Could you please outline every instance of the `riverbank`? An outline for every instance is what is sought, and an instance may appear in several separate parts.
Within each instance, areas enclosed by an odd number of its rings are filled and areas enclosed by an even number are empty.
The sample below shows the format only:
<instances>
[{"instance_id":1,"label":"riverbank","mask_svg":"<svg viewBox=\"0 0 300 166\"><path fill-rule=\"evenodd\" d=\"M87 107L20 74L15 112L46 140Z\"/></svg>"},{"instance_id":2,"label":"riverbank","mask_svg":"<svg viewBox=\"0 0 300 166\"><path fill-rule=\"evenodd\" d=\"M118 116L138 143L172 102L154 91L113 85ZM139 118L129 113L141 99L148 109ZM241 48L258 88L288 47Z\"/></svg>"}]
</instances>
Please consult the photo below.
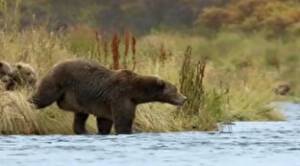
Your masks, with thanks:
<instances>
[{"instance_id":1,"label":"riverbank","mask_svg":"<svg viewBox=\"0 0 300 166\"><path fill-rule=\"evenodd\" d=\"M64 34L56 34L48 32L42 28L20 32L0 32L0 58L9 62L23 61L30 64L37 69L40 77L44 76L53 65L62 60L72 58L81 58L93 60L111 68L115 62L112 57L117 53L119 57L120 68L127 68L141 74L157 75L164 79L171 81L189 97L189 102L183 108L179 109L168 105L154 104L139 106L135 123L135 130L139 132L157 132L203 130L215 130L218 122L245 121L270 121L285 120L279 111L266 106L271 102L280 99L285 99L274 94L274 86L281 81L290 82L291 86L290 96L297 96L299 92L297 72L299 61L297 56L300 51L297 45L300 40L287 41L275 40L270 41L259 34L250 37L236 33L220 33L217 37L210 39L200 36L192 36L180 34L154 33L144 37L136 38L129 33L124 36L116 35L110 40L97 40L94 31L87 28L79 28ZM72 134L72 114L61 111L54 105L43 111L31 109L26 100L31 93L23 89L15 92L1 92L1 127L1 134ZM91 132L96 132L94 118L89 118L88 127ZM111 47L112 40L121 42ZM21 126L30 126L25 129ZM191 50L187 49L189 45ZM203 72L199 71L203 68Z\"/></svg>"}]
</instances>

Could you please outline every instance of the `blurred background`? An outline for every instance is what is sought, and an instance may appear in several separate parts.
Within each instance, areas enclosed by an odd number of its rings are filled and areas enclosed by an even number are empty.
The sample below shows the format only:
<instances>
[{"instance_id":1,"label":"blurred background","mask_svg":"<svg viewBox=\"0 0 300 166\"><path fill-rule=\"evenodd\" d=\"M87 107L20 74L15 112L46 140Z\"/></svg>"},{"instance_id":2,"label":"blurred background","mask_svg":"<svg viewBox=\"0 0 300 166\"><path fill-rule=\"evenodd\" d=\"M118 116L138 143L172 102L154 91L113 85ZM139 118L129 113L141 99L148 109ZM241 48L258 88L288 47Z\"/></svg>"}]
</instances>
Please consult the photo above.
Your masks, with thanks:
<instances>
[{"instance_id":1,"label":"blurred background","mask_svg":"<svg viewBox=\"0 0 300 166\"><path fill-rule=\"evenodd\" d=\"M175 84L189 99L179 113L176 108L163 105L152 104L139 107L135 128L139 131L171 131L194 130L211 130L216 129L217 123L222 122L254 120L285 120L284 116L273 108L267 107L273 101L299 101L300 91L300 0L109 0L0 0L0 59L12 63L20 61L30 64L37 72L40 78L44 76L54 64L66 59L75 58L90 59L112 69L127 68L141 74L157 75ZM1 130L5 134L28 133L48 134L57 133L72 133L72 114L61 111L55 106L50 107L43 113L39 114L28 105L26 98L32 92L22 88L11 93L4 92L0 97L6 98L0 101L3 126ZM92 118L88 127L95 132L95 125ZM34 127L24 130L19 126L30 125ZM17 110L18 114L12 114L12 110ZM68 118L61 123L55 122Z\"/></svg>"},{"instance_id":2,"label":"blurred background","mask_svg":"<svg viewBox=\"0 0 300 166\"><path fill-rule=\"evenodd\" d=\"M11 0L11 1L1 0L1 18L7 22L2 21L1 26L5 27L8 20L12 23L16 23L17 28L22 29L38 25L42 25L46 26L51 30L55 30L80 25L86 25L104 31L120 31L125 29L129 29L138 35L147 34L152 31L161 30L173 30L185 32L202 32L206 30L218 30L223 29L240 30L246 32L251 32L260 30L271 31L279 36L286 32L299 33L299 21L300 17L299 4L299 0L162 0L113 0L109 1L101 0L86 0L84 1L78 0Z\"/></svg>"},{"instance_id":3,"label":"blurred background","mask_svg":"<svg viewBox=\"0 0 300 166\"><path fill-rule=\"evenodd\" d=\"M23 29L35 25L46 25L51 30L56 30L60 28L64 28L81 24L90 26L94 28L101 29L105 31L118 31L128 29L138 34L146 34L154 30L162 29L183 30L187 30L193 28L194 25L198 23L204 8L214 5L222 6L228 3L228 0L154 0L113 0L109 1L103 0L87 0L83 1L79 0L22 0L2 1L2 19L6 13L18 20L11 20L19 22L18 28ZM15 8L20 9L16 12Z\"/></svg>"}]
</instances>

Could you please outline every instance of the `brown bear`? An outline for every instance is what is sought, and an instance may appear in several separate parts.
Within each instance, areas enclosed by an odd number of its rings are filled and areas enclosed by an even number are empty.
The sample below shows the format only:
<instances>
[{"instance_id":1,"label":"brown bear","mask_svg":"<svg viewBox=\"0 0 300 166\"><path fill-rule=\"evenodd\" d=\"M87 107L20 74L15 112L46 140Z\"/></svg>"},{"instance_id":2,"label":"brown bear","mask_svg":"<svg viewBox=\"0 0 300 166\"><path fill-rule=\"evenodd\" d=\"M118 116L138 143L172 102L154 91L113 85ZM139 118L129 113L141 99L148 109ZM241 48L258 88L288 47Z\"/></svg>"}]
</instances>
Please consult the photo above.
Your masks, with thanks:
<instances>
[{"instance_id":1,"label":"brown bear","mask_svg":"<svg viewBox=\"0 0 300 166\"><path fill-rule=\"evenodd\" d=\"M273 90L275 94L285 96L283 95L288 95L291 89L291 85L290 83L285 81L280 81L282 82L278 82Z\"/></svg>"},{"instance_id":2,"label":"brown bear","mask_svg":"<svg viewBox=\"0 0 300 166\"><path fill-rule=\"evenodd\" d=\"M0 78L4 77L3 76L11 74L12 70L12 69L11 65L7 62L3 61L0 61Z\"/></svg>"},{"instance_id":3,"label":"brown bear","mask_svg":"<svg viewBox=\"0 0 300 166\"><path fill-rule=\"evenodd\" d=\"M11 76L12 74L13 68L9 63L4 61L0 61L0 79L3 86L5 90L10 90L14 85L14 81L13 81Z\"/></svg>"},{"instance_id":4,"label":"brown bear","mask_svg":"<svg viewBox=\"0 0 300 166\"><path fill-rule=\"evenodd\" d=\"M36 91L33 95L30 100L37 108L43 108L55 102L61 109L74 112L74 116L73 129L76 134L86 134L85 123L90 113L97 117L97 125L99 134L109 134L113 124L117 134L128 134L132 132L132 125L135 115L136 105L151 102L161 102L176 105L181 105L185 102L186 97L177 92L177 88L170 83L153 76L143 76L128 70L110 70L96 63L78 59L66 61L55 65L52 69L39 83Z\"/></svg>"},{"instance_id":5,"label":"brown bear","mask_svg":"<svg viewBox=\"0 0 300 166\"><path fill-rule=\"evenodd\" d=\"M14 64L11 76L14 82L15 82L15 86L11 89L14 89L18 87L28 87L33 88L36 86L37 78L37 73L34 68L30 65L22 62L17 62L19 63Z\"/></svg>"},{"instance_id":6,"label":"brown bear","mask_svg":"<svg viewBox=\"0 0 300 166\"><path fill-rule=\"evenodd\" d=\"M5 88L5 90L14 90L18 88L18 87L22 87L27 86L25 87L30 87L34 88L36 84L37 80L37 74L35 70L28 64L21 62L11 65L9 63L2 61L0 61L0 79L3 84L4 84Z\"/></svg>"}]
</instances>

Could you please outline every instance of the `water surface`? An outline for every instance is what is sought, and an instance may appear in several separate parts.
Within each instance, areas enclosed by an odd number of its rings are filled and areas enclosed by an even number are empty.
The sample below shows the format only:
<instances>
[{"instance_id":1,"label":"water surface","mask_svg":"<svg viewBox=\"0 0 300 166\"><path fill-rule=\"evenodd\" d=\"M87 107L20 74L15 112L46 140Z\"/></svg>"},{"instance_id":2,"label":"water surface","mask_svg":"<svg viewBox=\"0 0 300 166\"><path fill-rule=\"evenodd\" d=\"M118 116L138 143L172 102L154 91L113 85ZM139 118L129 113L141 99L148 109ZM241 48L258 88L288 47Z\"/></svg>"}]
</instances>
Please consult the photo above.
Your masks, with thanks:
<instances>
[{"instance_id":1,"label":"water surface","mask_svg":"<svg viewBox=\"0 0 300 166\"><path fill-rule=\"evenodd\" d=\"M235 122L235 125L225 128L223 132L212 132L208 133L202 132L157 133L148 133L128 135L90 136L64 136L60 135L44 136L0 136L0 165L8 166L25 165L35 166L52 165L50 166L59 165L63 166L70 165L138 165L162 165L183 166L187 165L208 166L214 166L218 165L223 166L241 165L246 166L300 166L300 105L287 103L283 103L279 106L287 117L287 121L281 122Z\"/></svg>"}]
</instances>

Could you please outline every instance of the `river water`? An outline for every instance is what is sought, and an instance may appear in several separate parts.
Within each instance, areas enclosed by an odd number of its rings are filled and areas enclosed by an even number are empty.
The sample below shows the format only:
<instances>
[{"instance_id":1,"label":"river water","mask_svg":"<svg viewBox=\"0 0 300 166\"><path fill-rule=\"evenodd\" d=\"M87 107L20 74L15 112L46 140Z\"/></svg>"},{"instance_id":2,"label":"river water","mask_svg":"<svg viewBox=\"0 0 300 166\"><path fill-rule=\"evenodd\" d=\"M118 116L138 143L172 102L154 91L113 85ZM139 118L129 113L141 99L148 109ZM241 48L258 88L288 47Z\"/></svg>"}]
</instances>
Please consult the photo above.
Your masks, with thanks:
<instances>
[{"instance_id":1,"label":"river water","mask_svg":"<svg viewBox=\"0 0 300 166\"><path fill-rule=\"evenodd\" d=\"M235 122L235 124L224 128L222 132L189 132L167 133L147 133L128 135L119 135L99 136L95 135L87 136L64 136L60 135L42 136L0 136L0 165L6 166L27 165L38 166L49 165L53 166L57 165L66 166L89 165L150 165L157 166L161 165L180 166L190 165L201 166L254 166L300 166L300 105L288 103L281 103L280 108L287 117L287 121L281 122Z\"/></svg>"}]
</instances>

